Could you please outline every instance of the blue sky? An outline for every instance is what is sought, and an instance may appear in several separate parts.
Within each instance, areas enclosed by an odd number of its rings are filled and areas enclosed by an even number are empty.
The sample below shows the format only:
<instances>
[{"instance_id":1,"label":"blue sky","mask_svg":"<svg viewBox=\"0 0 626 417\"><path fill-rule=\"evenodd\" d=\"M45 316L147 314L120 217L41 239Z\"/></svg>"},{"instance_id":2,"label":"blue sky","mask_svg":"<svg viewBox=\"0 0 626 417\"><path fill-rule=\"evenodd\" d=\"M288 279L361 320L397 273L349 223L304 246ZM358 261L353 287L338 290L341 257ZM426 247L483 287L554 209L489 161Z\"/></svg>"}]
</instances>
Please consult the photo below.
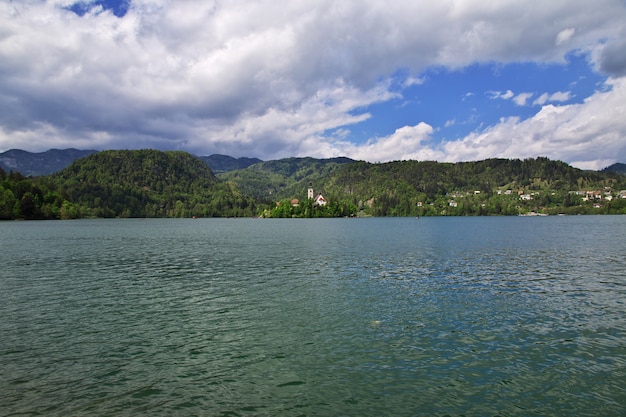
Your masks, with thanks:
<instances>
[{"instance_id":1,"label":"blue sky","mask_svg":"<svg viewBox=\"0 0 626 417\"><path fill-rule=\"evenodd\" d=\"M452 161L548 156L585 169L600 169L615 162L626 162L626 4L619 0L518 1L454 0L435 2L418 0L411 2L301 0L279 4L271 1L121 0L0 0L0 151L16 148L37 152L52 148L111 149L180 149L204 156L215 153L273 159L291 156L335 157L342 156L375 162L406 159Z\"/></svg>"},{"instance_id":2,"label":"blue sky","mask_svg":"<svg viewBox=\"0 0 626 417\"><path fill-rule=\"evenodd\" d=\"M550 102L564 104L581 103L601 87L606 77L592 70L585 56L566 56L566 62L550 64L524 63L512 63L505 65L496 63L476 64L457 70L447 70L443 68L432 68L419 75L423 79L419 84L397 90L402 96L390 101L370 106L364 110L372 113L374 117L360 124L359 130L352 132L351 139L358 141L360 137L384 136L395 130L394 126L410 125L416 120L422 120L439 129L434 136L441 140L453 140L464 137L472 131L498 123L500 118L516 116L525 119L534 115L543 104ZM545 94L550 97L541 98Z\"/></svg>"}]
</instances>

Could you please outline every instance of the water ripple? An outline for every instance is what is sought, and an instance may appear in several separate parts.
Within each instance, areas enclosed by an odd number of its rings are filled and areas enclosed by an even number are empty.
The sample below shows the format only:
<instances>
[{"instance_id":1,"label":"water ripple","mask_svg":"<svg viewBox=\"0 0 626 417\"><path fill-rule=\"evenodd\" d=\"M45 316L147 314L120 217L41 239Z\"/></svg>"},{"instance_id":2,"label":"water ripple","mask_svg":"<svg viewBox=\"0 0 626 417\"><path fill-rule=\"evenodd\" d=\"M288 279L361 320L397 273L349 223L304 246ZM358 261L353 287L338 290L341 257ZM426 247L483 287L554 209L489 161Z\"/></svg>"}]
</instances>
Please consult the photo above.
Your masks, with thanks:
<instances>
[{"instance_id":1,"label":"water ripple","mask_svg":"<svg viewBox=\"0 0 626 417\"><path fill-rule=\"evenodd\" d=\"M622 415L626 403L625 298L625 217L582 217L541 219L541 224L518 218L470 219L257 220L132 220L0 223L0 259L4 268L0 282L0 409L3 415L370 415ZM599 240L594 231L609 229L622 232L611 242ZM582 227L589 231L593 247L577 237Z\"/></svg>"}]
</instances>

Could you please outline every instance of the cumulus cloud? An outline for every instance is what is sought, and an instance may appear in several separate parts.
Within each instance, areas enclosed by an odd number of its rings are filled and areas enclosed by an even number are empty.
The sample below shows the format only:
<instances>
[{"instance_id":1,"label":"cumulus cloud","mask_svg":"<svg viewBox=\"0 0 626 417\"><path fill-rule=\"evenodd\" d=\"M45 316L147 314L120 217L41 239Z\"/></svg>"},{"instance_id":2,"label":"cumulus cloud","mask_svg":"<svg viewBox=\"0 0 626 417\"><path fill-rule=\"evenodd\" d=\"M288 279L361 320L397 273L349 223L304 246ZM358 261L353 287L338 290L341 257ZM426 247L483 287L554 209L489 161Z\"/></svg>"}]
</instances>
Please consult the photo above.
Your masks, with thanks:
<instances>
[{"instance_id":1,"label":"cumulus cloud","mask_svg":"<svg viewBox=\"0 0 626 417\"><path fill-rule=\"evenodd\" d=\"M420 120L386 137L371 138L363 144L346 142L346 137L327 133L347 128L371 117L366 107L402 97L403 89L425 81L420 75L430 67L460 68L479 62L562 62L569 50L593 50L596 65L614 76L624 74L623 42L613 41L597 46L606 39L620 39L624 30L624 4L618 0L550 2L460 0L444 2L415 1L405 2L306 0L281 4L267 0L256 1L132 0L123 18L101 7L90 8L82 17L68 9L74 0L25 0L17 2L0 1L0 149L17 148L39 151L53 147L185 149L202 155L217 152L268 159L293 155L343 155L371 160L418 158L447 159L486 153L471 148L483 144L500 156L508 152L494 148L505 139L494 139L504 126L531 133L538 122L508 120L465 139L438 147L431 144L432 127ZM602 98L622 91L621 82L615 81L612 92L598 93L580 106L579 114ZM525 105L531 97L505 90L499 96ZM408 74L403 82L393 84L391 78L400 69ZM574 121L554 116L547 119L570 126ZM558 98L546 97L536 103L559 102ZM572 106L552 107L572 114ZM594 131L593 118L583 132ZM623 132L613 121L614 132Z\"/></svg>"},{"instance_id":2,"label":"cumulus cloud","mask_svg":"<svg viewBox=\"0 0 626 417\"><path fill-rule=\"evenodd\" d=\"M381 162L406 159L433 160L452 162L479 160L496 157L503 158L523 158L546 156L552 159L566 161L582 169L601 169L615 162L626 160L626 83L626 79L613 79L608 82L608 90L594 94L581 104L559 105L548 104L530 118L523 120L517 117L502 118L498 124L474 132L460 139L437 143L430 140L434 128L424 123L414 126L405 126L387 137L378 138L363 145L341 143L333 145L327 138L315 138L315 143L324 143L317 153L312 145L310 151L320 157L329 157L347 154L364 160Z\"/></svg>"},{"instance_id":3,"label":"cumulus cloud","mask_svg":"<svg viewBox=\"0 0 626 417\"><path fill-rule=\"evenodd\" d=\"M431 147L428 144L434 129L428 124L422 122L414 126L404 126L395 130L391 135L372 139L363 144L358 144L342 141L335 141L327 137L311 136L305 142L306 155L312 155L320 157L330 157L348 155L355 159L376 162L386 162L396 160L408 160L412 159L427 160L441 159L444 155L441 151Z\"/></svg>"},{"instance_id":4,"label":"cumulus cloud","mask_svg":"<svg viewBox=\"0 0 626 417\"><path fill-rule=\"evenodd\" d=\"M602 71L615 76L626 76L626 40L620 40L622 41L612 42L601 48L601 54L599 58L599 66Z\"/></svg>"},{"instance_id":5,"label":"cumulus cloud","mask_svg":"<svg viewBox=\"0 0 626 417\"><path fill-rule=\"evenodd\" d=\"M611 88L607 91L597 93L587 99L584 103L559 106L548 104L532 117L524 120L513 117L502 119L499 123L484 130L473 133L462 139L444 143L440 149L448 161L478 160L491 157L520 158L546 156L554 159L568 161L578 167L586 169L600 169L620 160L626 160L626 79L615 79L608 82Z\"/></svg>"}]
</instances>

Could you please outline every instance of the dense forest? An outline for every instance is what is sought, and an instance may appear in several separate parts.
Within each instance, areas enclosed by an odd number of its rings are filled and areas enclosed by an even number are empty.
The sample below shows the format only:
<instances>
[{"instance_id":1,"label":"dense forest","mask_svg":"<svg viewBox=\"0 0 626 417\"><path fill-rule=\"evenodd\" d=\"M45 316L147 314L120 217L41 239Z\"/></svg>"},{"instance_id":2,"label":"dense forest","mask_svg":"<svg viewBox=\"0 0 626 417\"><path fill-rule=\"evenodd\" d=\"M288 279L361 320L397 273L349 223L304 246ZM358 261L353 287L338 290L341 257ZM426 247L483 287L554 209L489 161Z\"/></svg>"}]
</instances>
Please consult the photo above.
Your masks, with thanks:
<instances>
[{"instance_id":1,"label":"dense forest","mask_svg":"<svg viewBox=\"0 0 626 417\"><path fill-rule=\"evenodd\" d=\"M261 201L268 203L283 198L289 198L293 196L303 196L309 183L323 184L342 165L354 163L353 159L345 158L317 159L308 157L302 158L291 157L278 160L257 163L245 169L235 170L217 175L221 179L234 182L246 194L254 197Z\"/></svg>"},{"instance_id":2,"label":"dense forest","mask_svg":"<svg viewBox=\"0 0 626 417\"><path fill-rule=\"evenodd\" d=\"M522 160L492 159L477 162L443 163L428 161L400 161L375 164L343 158L322 159L306 158L288 158L275 161L257 162L247 159L223 159L224 166L246 166L215 175L204 160L184 152L164 152L153 150L103 151L76 160L64 169L49 176L29 177L0 169L0 219L65 219L89 217L252 217L428 216L433 215L514 215L532 213L555 214L626 214L626 176L616 171L582 171L562 162L540 157ZM324 206L316 206L306 195L310 185L329 202Z\"/></svg>"},{"instance_id":3,"label":"dense forest","mask_svg":"<svg viewBox=\"0 0 626 417\"><path fill-rule=\"evenodd\" d=\"M233 182L262 201L279 201L281 208L272 208L269 215L284 217L288 211L285 207L292 197L304 201L308 184L313 184L317 192L321 192L329 202L335 203L333 213L381 216L476 215L513 215L529 213L561 214L626 213L626 201L620 191L626 189L626 177L614 172L582 171L562 162L541 157L522 160L492 159L477 162L441 163L430 161L399 161L377 164L343 158L319 160L308 158L293 158L266 162L217 176ZM311 215L310 211L304 212L299 206L290 208L291 215L307 217Z\"/></svg>"},{"instance_id":4,"label":"dense forest","mask_svg":"<svg viewBox=\"0 0 626 417\"><path fill-rule=\"evenodd\" d=\"M21 219L66 219L78 217L78 213L73 212L74 205L58 191L57 187L46 178L28 178L17 172L7 173L0 168L0 220Z\"/></svg>"},{"instance_id":5,"label":"dense forest","mask_svg":"<svg viewBox=\"0 0 626 417\"><path fill-rule=\"evenodd\" d=\"M612 173L602 173L578 170L562 162L541 158L521 160L492 159L476 162L450 163L403 161L380 164L371 164L363 162L347 165L338 170L327 184L329 196L350 196L350 202L357 205L366 212L375 216L453 215L510 215L534 212L551 214L564 213L587 213L591 212L622 213L625 206L619 200L613 201L613 193L625 187L625 177ZM593 191L594 202L597 196L610 197L611 203L604 199L599 207L583 202L584 195L578 199L577 191Z\"/></svg>"},{"instance_id":6,"label":"dense forest","mask_svg":"<svg viewBox=\"0 0 626 417\"><path fill-rule=\"evenodd\" d=\"M243 196L233 184L218 180L205 163L196 157L184 152L162 152L154 150L140 150L138 151L104 151L78 160L50 178L63 195L78 206L82 216L105 217L183 217L254 216L256 212L255 202L253 198Z\"/></svg>"}]
</instances>

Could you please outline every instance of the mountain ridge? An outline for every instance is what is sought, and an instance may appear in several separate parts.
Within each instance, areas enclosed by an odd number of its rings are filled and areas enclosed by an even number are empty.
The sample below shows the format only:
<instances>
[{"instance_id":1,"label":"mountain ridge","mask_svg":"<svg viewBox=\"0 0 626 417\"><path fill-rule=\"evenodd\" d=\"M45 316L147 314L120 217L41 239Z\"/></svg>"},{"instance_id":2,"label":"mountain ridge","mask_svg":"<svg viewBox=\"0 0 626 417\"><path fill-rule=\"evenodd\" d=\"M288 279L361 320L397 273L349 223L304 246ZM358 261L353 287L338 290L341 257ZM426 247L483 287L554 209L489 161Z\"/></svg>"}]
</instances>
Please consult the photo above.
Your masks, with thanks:
<instances>
[{"instance_id":1,"label":"mountain ridge","mask_svg":"<svg viewBox=\"0 0 626 417\"><path fill-rule=\"evenodd\" d=\"M257 158L242 157L236 158L228 155L218 154L214 154L207 156L197 156L208 165L215 174L241 169L244 169L252 165L263 161Z\"/></svg>"},{"instance_id":2,"label":"mountain ridge","mask_svg":"<svg viewBox=\"0 0 626 417\"><path fill-rule=\"evenodd\" d=\"M205 162L190 153L180 151L133 150L119 151L112 150L99 152L77 160L62 170L48 177L69 200L81 206L84 212L93 217L180 217L253 216L254 212L245 208L254 206L252 201L244 197L235 189L217 178Z\"/></svg>"},{"instance_id":3,"label":"mountain ridge","mask_svg":"<svg viewBox=\"0 0 626 417\"><path fill-rule=\"evenodd\" d=\"M25 176L41 176L50 175L61 170L69 165L76 160L99 152L105 152L107 151L87 150L81 150L74 148L68 148L64 149L52 149L42 152L36 153L18 149L13 149L0 153L0 167L6 172L16 171ZM238 169L243 169L251 165L262 161L257 158L251 158L245 157L235 158L227 155L217 154L213 154L208 156L196 156L209 166L214 173L220 173Z\"/></svg>"},{"instance_id":4,"label":"mountain ridge","mask_svg":"<svg viewBox=\"0 0 626 417\"><path fill-rule=\"evenodd\" d=\"M398 161L383 163L372 163L344 158L317 159L308 157L259 162L240 169L216 175L201 158L183 151L145 150L100 151L76 160L62 170L49 176L25 177L19 173L0 170L0 219L45 219L91 217L315 217L514 215L526 213L559 214L626 214L626 176L615 172L585 171L545 157L518 159L490 159L472 162L446 163L431 161ZM328 204L323 207L316 206L309 197L308 188L324 196Z\"/></svg>"},{"instance_id":5,"label":"mountain ridge","mask_svg":"<svg viewBox=\"0 0 626 417\"><path fill-rule=\"evenodd\" d=\"M626 175L626 164L622 163L615 163L601 170L601 172L612 172L621 174Z\"/></svg>"},{"instance_id":6,"label":"mountain ridge","mask_svg":"<svg viewBox=\"0 0 626 417\"><path fill-rule=\"evenodd\" d=\"M18 172L26 176L37 176L48 175L61 170L77 159L88 156L99 151L93 150L81 150L74 148L68 148L66 149L50 149L43 152L35 153L18 149L11 149L0 154L0 168L7 172L14 171Z\"/></svg>"},{"instance_id":7,"label":"mountain ridge","mask_svg":"<svg viewBox=\"0 0 626 417\"><path fill-rule=\"evenodd\" d=\"M53 148L43 152L36 153L18 149L11 149L0 153L0 167L6 172L16 171L25 176L43 176L53 174L68 166L77 159L96 153L107 151L87 150L82 150L74 148L58 149ZM256 164L263 163L270 165L275 164L288 164L298 160L335 162L339 164L359 161L346 157L323 158L303 157L293 157L264 161L258 158L250 157L241 157L237 158L222 154L214 154L206 156L193 155L206 163L215 175L245 169ZM602 169L597 172L613 172L626 175L626 164L618 162Z\"/></svg>"}]
</instances>

